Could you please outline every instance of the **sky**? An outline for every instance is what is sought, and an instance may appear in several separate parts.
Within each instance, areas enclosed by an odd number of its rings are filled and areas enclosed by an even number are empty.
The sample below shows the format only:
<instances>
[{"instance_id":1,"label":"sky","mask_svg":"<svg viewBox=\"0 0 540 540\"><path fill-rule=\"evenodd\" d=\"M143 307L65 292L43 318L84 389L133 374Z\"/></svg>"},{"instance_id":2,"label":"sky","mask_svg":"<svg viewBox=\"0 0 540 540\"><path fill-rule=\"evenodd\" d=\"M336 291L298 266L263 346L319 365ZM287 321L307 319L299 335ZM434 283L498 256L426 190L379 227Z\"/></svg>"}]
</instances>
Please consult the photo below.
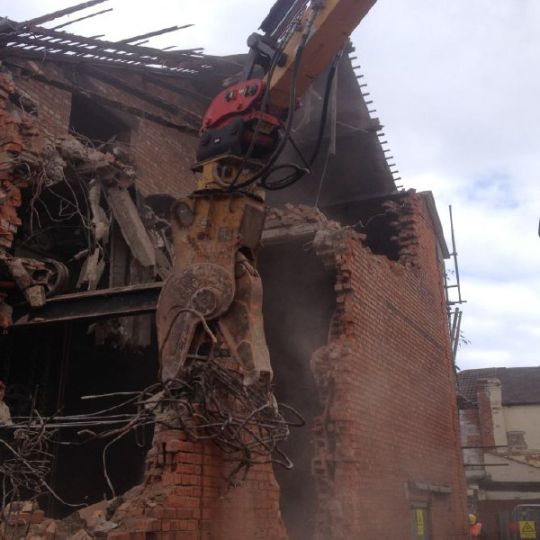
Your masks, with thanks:
<instances>
[{"instance_id":1,"label":"sky","mask_svg":"<svg viewBox=\"0 0 540 540\"><path fill-rule=\"evenodd\" d=\"M537 65L540 52L540 2L536 0L379 0L352 36L362 70L376 108L405 187L433 191L449 242L448 205L453 207L462 294L465 299L462 328L464 339L456 362L461 369L501 366L540 366L540 239L538 235L540 201L537 177L540 172L540 72ZM193 27L152 39L149 45L159 47L175 45L179 48L203 47L206 53L223 55L244 52L246 36L257 29L274 0L154 0L150 3L131 0L111 0L91 9L95 11L113 6L114 11L65 28L84 35L104 34L113 41L169 26L193 23ZM19 21L74 4L70 0L0 0L0 14ZM50 27L81 16L81 13L45 25Z\"/></svg>"}]
</instances>

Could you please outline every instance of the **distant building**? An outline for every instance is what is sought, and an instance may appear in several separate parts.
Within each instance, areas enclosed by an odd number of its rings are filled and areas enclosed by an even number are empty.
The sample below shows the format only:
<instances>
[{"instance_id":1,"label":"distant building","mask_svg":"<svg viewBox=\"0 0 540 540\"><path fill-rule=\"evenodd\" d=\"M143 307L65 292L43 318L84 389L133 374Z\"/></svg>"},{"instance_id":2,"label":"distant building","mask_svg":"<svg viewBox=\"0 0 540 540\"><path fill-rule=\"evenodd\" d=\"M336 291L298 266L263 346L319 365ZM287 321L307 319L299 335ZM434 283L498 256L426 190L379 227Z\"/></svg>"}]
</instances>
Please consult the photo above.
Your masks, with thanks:
<instances>
[{"instance_id":1,"label":"distant building","mask_svg":"<svg viewBox=\"0 0 540 540\"><path fill-rule=\"evenodd\" d=\"M540 504L540 367L521 368L493 368L463 371L459 374L460 404L460 419L465 468L470 502L484 524L490 538L507 539L511 525L511 511L519 504Z\"/></svg>"}]
</instances>

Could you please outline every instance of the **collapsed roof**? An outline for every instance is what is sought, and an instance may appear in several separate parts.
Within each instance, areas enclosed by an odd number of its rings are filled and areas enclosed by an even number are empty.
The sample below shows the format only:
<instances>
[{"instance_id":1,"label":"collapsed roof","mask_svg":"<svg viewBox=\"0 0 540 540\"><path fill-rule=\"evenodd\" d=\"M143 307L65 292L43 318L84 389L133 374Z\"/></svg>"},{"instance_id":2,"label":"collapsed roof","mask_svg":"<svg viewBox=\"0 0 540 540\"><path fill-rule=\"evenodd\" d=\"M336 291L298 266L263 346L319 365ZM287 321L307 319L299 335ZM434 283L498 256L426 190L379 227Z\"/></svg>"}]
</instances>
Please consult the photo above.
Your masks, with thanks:
<instances>
[{"instance_id":1,"label":"collapsed roof","mask_svg":"<svg viewBox=\"0 0 540 540\"><path fill-rule=\"evenodd\" d=\"M59 61L78 65L87 64L105 66L109 68L135 71L142 70L171 75L194 74L211 68L211 62L221 62L219 58L211 58L201 53L201 49L167 50L142 46L149 38L185 28L192 25L173 26L114 42L106 40L99 36L86 37L70 33L59 29L75 22L110 11L105 10L50 28L44 28L43 24L107 1L108 0L92 0L72 7L22 22L13 21L5 17L0 20L0 44L3 56L15 54L29 58L53 61Z\"/></svg>"},{"instance_id":2,"label":"collapsed roof","mask_svg":"<svg viewBox=\"0 0 540 540\"><path fill-rule=\"evenodd\" d=\"M173 26L114 42L99 36L86 37L66 32L64 27L77 21L102 14L109 10L102 10L51 28L44 28L44 24L102 3L108 0L92 0L72 7L22 22L13 21L7 18L0 19L0 60L16 58L55 64L69 71L80 71L118 86L150 102L160 100L134 85L122 85L122 74L139 73L145 81L182 92L191 100L183 114L183 127L195 136L200 124L200 118L209 102L223 88L225 80L233 80L242 72L245 56L239 55L225 58L207 55L197 48L178 50L152 48L146 44L150 38L183 29L187 26ZM384 147L382 126L370 108L371 101L366 101L365 84L359 85L358 80L364 77L355 71L361 66L355 65L354 49L350 47L347 54L343 55L333 93L333 103L330 114L332 122L324 141L320 155L309 176L284 194L269 194L269 204L280 206L286 202L317 205L322 208L339 207L368 198L383 196L396 191L395 174L388 149ZM296 143L303 152L309 152L314 144L313 139L320 121L326 73L323 73L304 98L304 105L293 132ZM297 4L305 4L304 0L277 2L268 17L276 19L276 10L282 12L285 4L287 21ZM297 154L291 146L284 154L284 159L299 159ZM337 218L340 211L331 210L332 217ZM162 109L167 113L168 105L161 103ZM261 27L264 31L268 16ZM35 72L26 75L38 77Z\"/></svg>"}]
</instances>

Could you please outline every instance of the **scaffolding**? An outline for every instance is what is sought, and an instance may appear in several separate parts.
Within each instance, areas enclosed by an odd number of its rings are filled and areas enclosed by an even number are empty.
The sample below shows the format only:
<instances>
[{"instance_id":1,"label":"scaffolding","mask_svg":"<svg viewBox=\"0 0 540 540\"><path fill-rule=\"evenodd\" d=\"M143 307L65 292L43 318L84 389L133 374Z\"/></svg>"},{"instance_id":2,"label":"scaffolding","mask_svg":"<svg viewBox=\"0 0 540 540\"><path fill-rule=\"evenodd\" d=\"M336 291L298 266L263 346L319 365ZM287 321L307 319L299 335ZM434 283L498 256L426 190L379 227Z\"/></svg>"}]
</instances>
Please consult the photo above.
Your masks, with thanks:
<instances>
[{"instance_id":1,"label":"scaffolding","mask_svg":"<svg viewBox=\"0 0 540 540\"><path fill-rule=\"evenodd\" d=\"M455 363L461 337L461 325L463 312L460 306L467 302L462 297L458 258L458 254L456 245L452 206L449 204L449 211L451 235L452 249L450 256L453 266L452 274L454 279L451 282L447 272L445 272L445 289L450 337L453 358ZM453 295L451 294L454 289L456 291Z\"/></svg>"}]
</instances>

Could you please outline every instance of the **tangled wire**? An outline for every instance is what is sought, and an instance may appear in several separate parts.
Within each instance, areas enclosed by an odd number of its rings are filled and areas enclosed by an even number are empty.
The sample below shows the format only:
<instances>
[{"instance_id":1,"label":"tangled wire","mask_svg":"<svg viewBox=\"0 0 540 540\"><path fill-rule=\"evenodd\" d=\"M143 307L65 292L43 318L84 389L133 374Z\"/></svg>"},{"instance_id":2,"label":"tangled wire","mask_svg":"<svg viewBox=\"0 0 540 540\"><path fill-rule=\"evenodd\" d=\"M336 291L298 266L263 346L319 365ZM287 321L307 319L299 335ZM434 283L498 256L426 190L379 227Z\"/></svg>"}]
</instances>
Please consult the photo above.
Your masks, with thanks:
<instances>
[{"instance_id":1,"label":"tangled wire","mask_svg":"<svg viewBox=\"0 0 540 540\"><path fill-rule=\"evenodd\" d=\"M48 493L64 504L71 506L59 497L47 481L51 467L52 445L79 445L96 439L108 439L102 451L103 474L114 498L116 494L107 469L107 453L112 446L130 433L139 431L147 426L155 426L161 429L181 430L190 442L212 440L235 466L227 478L230 487L243 478L253 464L272 463L292 469L292 462L278 446L288 437L291 427L300 427L306 424L299 413L289 406L278 404L267 382L262 381L246 387L240 373L217 362L206 360L193 360L184 369L181 378L172 379L166 383L156 383L138 392L123 392L82 397L86 399L118 398L119 402L111 407L83 415L22 418L13 426L2 428L14 430L12 443L0 438L5 457L0 465L0 473L3 483L3 504L16 500L35 498L44 493ZM76 436L74 440L72 433L74 429Z\"/></svg>"},{"instance_id":2,"label":"tangled wire","mask_svg":"<svg viewBox=\"0 0 540 540\"><path fill-rule=\"evenodd\" d=\"M195 441L211 439L231 461L238 463L228 479L232 482L241 470L245 474L253 464L274 463L289 469L294 465L278 445L289 437L290 427L300 427L306 424L299 413L291 407L277 402L267 383L262 381L246 387L239 372L222 367L218 362L198 362L191 363L185 372L183 379L176 379L167 384L161 403L165 405L164 417L160 418L159 423L170 428L180 429L186 433L188 439ZM171 422L166 419L170 411L174 411Z\"/></svg>"},{"instance_id":3,"label":"tangled wire","mask_svg":"<svg viewBox=\"0 0 540 540\"><path fill-rule=\"evenodd\" d=\"M44 493L49 493L62 502L47 482L50 471L53 456L49 451L51 441L56 431L46 429L42 426L29 426L25 429L17 429L13 436L13 440L5 440L9 437L0 438L0 477L2 481L2 508L6 508L8 503L26 498L36 498Z\"/></svg>"}]
</instances>

